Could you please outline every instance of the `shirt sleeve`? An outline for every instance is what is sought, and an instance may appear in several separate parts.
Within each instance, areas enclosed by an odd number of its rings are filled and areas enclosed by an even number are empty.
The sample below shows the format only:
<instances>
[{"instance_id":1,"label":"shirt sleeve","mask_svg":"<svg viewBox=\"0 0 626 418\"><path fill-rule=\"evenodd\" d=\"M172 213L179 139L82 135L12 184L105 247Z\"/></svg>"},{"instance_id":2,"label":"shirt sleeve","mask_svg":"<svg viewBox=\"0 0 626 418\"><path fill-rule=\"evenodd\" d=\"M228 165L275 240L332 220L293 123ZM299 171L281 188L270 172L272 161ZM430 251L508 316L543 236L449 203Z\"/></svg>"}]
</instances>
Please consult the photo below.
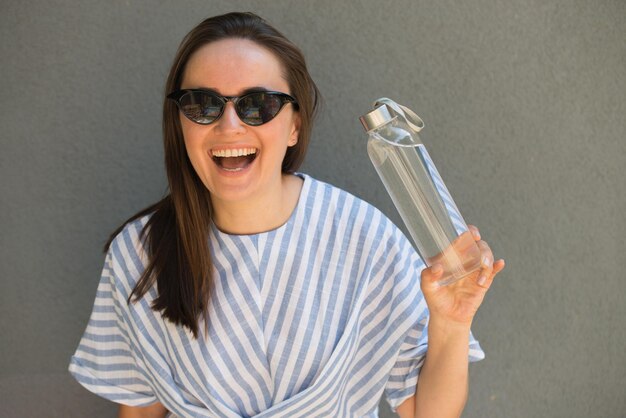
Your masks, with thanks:
<instances>
[{"instance_id":1,"label":"shirt sleeve","mask_svg":"<svg viewBox=\"0 0 626 418\"><path fill-rule=\"evenodd\" d=\"M395 363L390 373L389 378L385 387L385 397L392 410L394 413L399 405L415 393L419 373L424 362L428 345L427 338L427 330L428 314L426 310L416 324L409 331L401 346Z\"/></svg>"},{"instance_id":2,"label":"shirt sleeve","mask_svg":"<svg viewBox=\"0 0 626 418\"><path fill-rule=\"evenodd\" d=\"M424 363L428 346L428 315L426 310L426 315L422 316L415 326L410 329L400 349L396 362L391 371L390 376L385 388L385 394L386 400L393 412L407 399L415 394L420 371ZM478 342L470 331L469 348L469 361L474 362L484 359L485 355Z\"/></svg>"},{"instance_id":3,"label":"shirt sleeve","mask_svg":"<svg viewBox=\"0 0 626 418\"><path fill-rule=\"evenodd\" d=\"M112 254L110 250L106 258L90 319L77 349L70 361L69 371L78 382L91 392L115 402L133 406L145 406L155 402L156 398L135 357L129 341L129 329L123 315L126 300L116 288L112 263Z\"/></svg>"}]
</instances>

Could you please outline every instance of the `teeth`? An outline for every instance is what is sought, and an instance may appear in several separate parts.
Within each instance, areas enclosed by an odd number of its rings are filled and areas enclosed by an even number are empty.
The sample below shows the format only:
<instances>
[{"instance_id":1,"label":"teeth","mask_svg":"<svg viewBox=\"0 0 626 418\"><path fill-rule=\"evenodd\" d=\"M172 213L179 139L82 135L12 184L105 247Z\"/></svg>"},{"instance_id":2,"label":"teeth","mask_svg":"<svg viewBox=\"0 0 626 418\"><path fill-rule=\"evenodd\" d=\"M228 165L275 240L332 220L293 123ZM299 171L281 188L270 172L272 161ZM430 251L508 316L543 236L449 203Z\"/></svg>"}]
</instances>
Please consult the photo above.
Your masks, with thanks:
<instances>
[{"instance_id":1,"label":"teeth","mask_svg":"<svg viewBox=\"0 0 626 418\"><path fill-rule=\"evenodd\" d=\"M211 154L215 157L238 157L250 155L256 153L256 148L243 148L241 149L233 149L217 150L213 150Z\"/></svg>"}]
</instances>

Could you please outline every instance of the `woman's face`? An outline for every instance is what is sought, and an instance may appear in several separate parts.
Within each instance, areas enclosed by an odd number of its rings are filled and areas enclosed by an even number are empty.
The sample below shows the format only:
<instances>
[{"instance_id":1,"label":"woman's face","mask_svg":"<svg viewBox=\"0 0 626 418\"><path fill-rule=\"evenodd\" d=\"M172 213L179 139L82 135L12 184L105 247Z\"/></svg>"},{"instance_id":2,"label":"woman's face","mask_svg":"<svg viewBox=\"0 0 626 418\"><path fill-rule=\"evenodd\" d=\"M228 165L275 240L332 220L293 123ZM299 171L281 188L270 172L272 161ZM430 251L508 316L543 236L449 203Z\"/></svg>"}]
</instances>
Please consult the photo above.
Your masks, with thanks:
<instances>
[{"instance_id":1,"label":"woman's face","mask_svg":"<svg viewBox=\"0 0 626 418\"><path fill-rule=\"evenodd\" d=\"M210 192L213 203L242 202L264 196L276 196L280 191L282 180L281 165L288 147L296 144L298 136L299 117L292 104L286 104L274 119L260 126L248 126L239 119L232 102L228 102L221 117L210 125L202 125L192 122L180 112L180 119L187 152L196 173ZM238 39L227 39L205 45L193 54L187 64L180 88L208 88L224 96L239 96L251 89L259 89L291 93L280 62L273 53L250 40ZM250 154L245 157L224 157L224 155Z\"/></svg>"}]
</instances>

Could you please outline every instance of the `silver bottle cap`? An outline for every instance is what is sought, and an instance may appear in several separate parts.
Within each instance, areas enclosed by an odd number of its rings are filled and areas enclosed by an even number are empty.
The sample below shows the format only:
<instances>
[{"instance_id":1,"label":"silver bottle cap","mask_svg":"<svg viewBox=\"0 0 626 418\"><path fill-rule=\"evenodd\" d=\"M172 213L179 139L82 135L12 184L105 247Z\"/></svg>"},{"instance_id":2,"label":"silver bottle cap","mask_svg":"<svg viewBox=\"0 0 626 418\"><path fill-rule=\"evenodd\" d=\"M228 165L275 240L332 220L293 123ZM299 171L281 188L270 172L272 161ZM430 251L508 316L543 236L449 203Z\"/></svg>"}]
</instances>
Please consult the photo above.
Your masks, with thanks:
<instances>
[{"instance_id":1,"label":"silver bottle cap","mask_svg":"<svg viewBox=\"0 0 626 418\"><path fill-rule=\"evenodd\" d=\"M366 132L368 132L379 127L392 120L395 116L390 113L387 104L381 104L380 106L359 118Z\"/></svg>"}]
</instances>

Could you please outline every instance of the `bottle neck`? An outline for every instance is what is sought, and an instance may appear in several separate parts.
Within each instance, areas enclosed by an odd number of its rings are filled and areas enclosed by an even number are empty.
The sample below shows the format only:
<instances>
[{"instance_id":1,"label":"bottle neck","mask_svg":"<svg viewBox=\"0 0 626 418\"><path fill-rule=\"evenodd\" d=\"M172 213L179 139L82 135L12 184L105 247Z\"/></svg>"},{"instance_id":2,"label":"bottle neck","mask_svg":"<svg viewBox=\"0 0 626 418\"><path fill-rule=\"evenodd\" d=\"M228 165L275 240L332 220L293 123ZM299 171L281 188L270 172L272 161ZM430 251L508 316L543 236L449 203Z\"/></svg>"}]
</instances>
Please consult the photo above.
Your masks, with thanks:
<instances>
[{"instance_id":1,"label":"bottle neck","mask_svg":"<svg viewBox=\"0 0 626 418\"><path fill-rule=\"evenodd\" d=\"M409 124L402 118L395 116L390 121L368 132L369 137L389 144L394 146L405 147L415 147L423 144L417 132L413 130Z\"/></svg>"}]
</instances>

